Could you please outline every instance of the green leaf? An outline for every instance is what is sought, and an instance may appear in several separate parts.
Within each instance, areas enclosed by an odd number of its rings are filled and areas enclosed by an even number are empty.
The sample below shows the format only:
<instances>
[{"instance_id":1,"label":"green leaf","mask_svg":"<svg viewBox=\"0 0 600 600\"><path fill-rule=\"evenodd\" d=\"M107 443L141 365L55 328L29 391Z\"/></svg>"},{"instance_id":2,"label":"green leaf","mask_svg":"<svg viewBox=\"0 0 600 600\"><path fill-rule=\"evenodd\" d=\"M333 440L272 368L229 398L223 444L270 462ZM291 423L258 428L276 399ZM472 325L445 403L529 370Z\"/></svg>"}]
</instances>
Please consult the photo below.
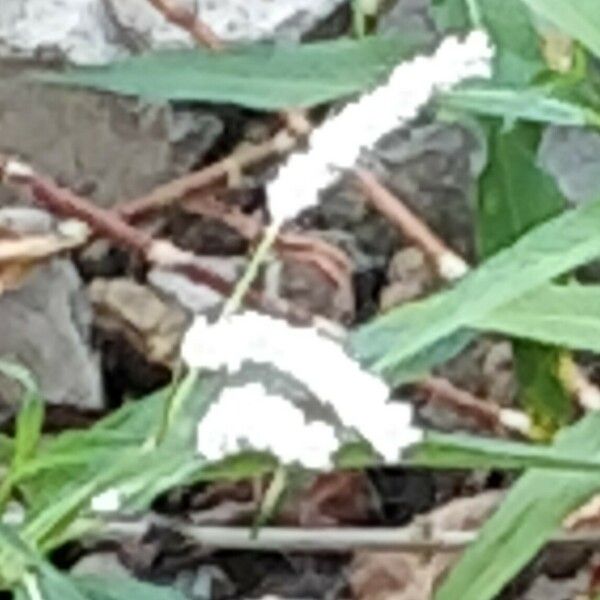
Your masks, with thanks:
<instances>
[{"instance_id":1,"label":"green leaf","mask_svg":"<svg viewBox=\"0 0 600 600\"><path fill-rule=\"evenodd\" d=\"M537 13L553 23L563 31L573 38L579 41L598 57L600 57L600 6L596 0L522 0L523 3Z\"/></svg>"},{"instance_id":2,"label":"green leaf","mask_svg":"<svg viewBox=\"0 0 600 600\"><path fill-rule=\"evenodd\" d=\"M509 84L528 83L546 67L541 52L537 34L533 26L529 11L523 10L523 6L520 0L478 0L481 10L483 23L490 33L496 45L497 51L497 57L494 81Z\"/></svg>"},{"instance_id":3,"label":"green leaf","mask_svg":"<svg viewBox=\"0 0 600 600\"><path fill-rule=\"evenodd\" d=\"M31 568L37 563L39 559L28 545L27 546L14 530L8 526L0 522L0 587L3 589L14 586L23 576L27 569Z\"/></svg>"},{"instance_id":4,"label":"green leaf","mask_svg":"<svg viewBox=\"0 0 600 600\"><path fill-rule=\"evenodd\" d=\"M39 590L41 593L41 598L49 600L89 600L88 596L80 591L70 578L56 570L49 563L43 570L39 579ZM37 598L30 596L31 600L40 600Z\"/></svg>"},{"instance_id":5,"label":"green leaf","mask_svg":"<svg viewBox=\"0 0 600 600\"><path fill-rule=\"evenodd\" d=\"M24 366L0 360L0 373L19 382L23 387L25 392L21 408L17 416L13 463L13 468L17 468L27 460L34 452L40 439L44 415L44 405L37 386L30 372Z\"/></svg>"},{"instance_id":6,"label":"green leaf","mask_svg":"<svg viewBox=\"0 0 600 600\"><path fill-rule=\"evenodd\" d=\"M535 340L549 344L571 348L575 350L586 350L600 353L600 286L572 284L568 285L548 285L501 307L472 325L478 329L500 333L518 338Z\"/></svg>"},{"instance_id":7,"label":"green leaf","mask_svg":"<svg viewBox=\"0 0 600 600\"><path fill-rule=\"evenodd\" d=\"M35 453L41 438L44 415L44 405L32 376L27 369L19 365L1 361L0 366L0 373L20 382L25 392L16 421L16 429L10 466L0 485L0 513L4 509L13 492L14 475Z\"/></svg>"},{"instance_id":8,"label":"green leaf","mask_svg":"<svg viewBox=\"0 0 600 600\"><path fill-rule=\"evenodd\" d=\"M467 30L472 24L469 19L469 13L466 5L465 0L433 0L430 9L431 14L437 26L443 31L456 30Z\"/></svg>"},{"instance_id":9,"label":"green leaf","mask_svg":"<svg viewBox=\"0 0 600 600\"><path fill-rule=\"evenodd\" d=\"M482 86L464 86L450 91L438 96L438 102L447 109L472 112L482 115L501 117L509 121L522 120L568 126L600 126L600 115L588 107L553 97L549 91L542 88L505 88Z\"/></svg>"},{"instance_id":10,"label":"green leaf","mask_svg":"<svg viewBox=\"0 0 600 600\"><path fill-rule=\"evenodd\" d=\"M590 472L600 472L600 461L598 457L580 456L559 448L510 441L457 434L443 434L429 432L426 436L425 441L414 449L409 457L410 463L422 467L445 469L492 469L523 470L532 468L560 470L571 472L581 471Z\"/></svg>"},{"instance_id":11,"label":"green leaf","mask_svg":"<svg viewBox=\"0 0 600 600\"><path fill-rule=\"evenodd\" d=\"M551 176L537 167L535 155L539 139L539 133L536 127L522 124L506 133L497 126L491 126L489 130L489 163L480 180L478 206L478 223L477 232L479 253L484 258L489 257L513 243L534 226L560 214L564 210L566 203Z\"/></svg>"},{"instance_id":12,"label":"green leaf","mask_svg":"<svg viewBox=\"0 0 600 600\"><path fill-rule=\"evenodd\" d=\"M502 505L483 527L477 541L466 550L458 564L450 573L435 596L435 600L493 600L505 584L513 578L542 547L568 514L600 490L600 481L595 474L575 472L563 473L559 471L532 469L522 476L510 492ZM560 433L553 447L557 452L564 452L574 457L600 459L600 438L597 434L600 424L600 413L591 413L575 425Z\"/></svg>"},{"instance_id":13,"label":"green leaf","mask_svg":"<svg viewBox=\"0 0 600 600\"><path fill-rule=\"evenodd\" d=\"M508 132L503 132L496 124L489 127L489 164L480 180L476 219L480 256L486 258L507 247L532 227L562 212L566 206L566 202L553 179L536 165L536 154L539 141L539 131L537 127L521 123ZM570 419L572 412L571 400L560 379L559 372L562 354L561 349L519 340L513 343L520 402L534 418L539 429L549 435Z\"/></svg>"},{"instance_id":14,"label":"green leaf","mask_svg":"<svg viewBox=\"0 0 600 600\"><path fill-rule=\"evenodd\" d=\"M302 45L278 46L257 45L218 53L196 50L156 53L132 58L101 68L72 69L62 73L38 73L36 79L55 84L89 87L129 95L140 96L148 100L198 101L236 104L256 109L271 110L293 107L307 107L351 95L377 84L396 64L408 58L423 45L423 38L416 34L412 39L402 36L376 36L357 41L346 39Z\"/></svg>"},{"instance_id":15,"label":"green leaf","mask_svg":"<svg viewBox=\"0 0 600 600\"><path fill-rule=\"evenodd\" d=\"M438 342L479 321L494 310L574 268L593 259L600 254L600 200L564 213L534 228L509 247L497 253L460 281L451 289L426 299L397 308L353 332L350 337L352 350L376 371L385 375L393 383L403 380L403 364L410 364L416 355Z\"/></svg>"},{"instance_id":16,"label":"green leaf","mask_svg":"<svg viewBox=\"0 0 600 600\"><path fill-rule=\"evenodd\" d=\"M185 600L185 597L178 590L161 586L157 586L142 582L129 578L112 577L108 580L106 577L92 576L77 576L72 578L75 584L85 595L90 600L134 600L138 599L151 600Z\"/></svg>"}]
</instances>

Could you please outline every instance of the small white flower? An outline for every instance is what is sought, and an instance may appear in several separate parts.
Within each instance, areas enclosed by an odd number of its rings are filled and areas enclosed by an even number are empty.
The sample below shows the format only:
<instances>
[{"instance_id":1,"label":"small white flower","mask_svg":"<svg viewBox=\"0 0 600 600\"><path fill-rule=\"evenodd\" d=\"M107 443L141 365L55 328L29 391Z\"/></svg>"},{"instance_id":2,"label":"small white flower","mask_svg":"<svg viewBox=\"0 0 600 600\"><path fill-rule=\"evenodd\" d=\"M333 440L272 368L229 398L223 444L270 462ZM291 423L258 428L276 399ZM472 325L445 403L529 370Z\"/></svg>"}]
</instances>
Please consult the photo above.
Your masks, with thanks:
<instances>
[{"instance_id":1,"label":"small white flower","mask_svg":"<svg viewBox=\"0 0 600 600\"><path fill-rule=\"evenodd\" d=\"M345 107L342 111L315 130L309 138L307 152L294 154L280 170L277 178L268 185L267 194L270 212L275 223L282 223L318 202L318 192L334 182L336 172L330 167L349 169L355 164L362 148L369 147L390 130L413 119L434 93L445 90L468 78L490 76L493 51L486 33L482 31L473 31L462 43L455 37L446 38L432 56L420 56L411 61L402 62L393 72L385 84Z\"/></svg>"},{"instance_id":2,"label":"small white flower","mask_svg":"<svg viewBox=\"0 0 600 600\"><path fill-rule=\"evenodd\" d=\"M316 329L290 326L287 322L251 312L230 316L211 325L202 317L198 317L183 339L182 358L191 367L212 370L226 369L231 373L238 372L246 362L271 365L304 384L317 400L333 408L343 426L360 434L388 461L397 460L404 448L420 440L423 433L412 425L412 408L405 405L388 402L389 389L383 381L365 370L344 351L340 344L321 335ZM269 435L263 430L273 426L283 438L280 451L275 453L282 458L291 442L285 431L297 431L304 414L291 404L285 412L281 407L282 399L277 398L277 406L271 400L264 400L264 390L260 386L239 393L246 396L245 413L237 395L236 400L240 406L237 411L221 409L212 417L210 426L202 420L204 453L209 458L239 449L239 437L235 422L240 423L243 431L249 434L251 425L259 428L254 433L257 437ZM313 425L314 441L320 449L319 437L329 435L320 425ZM230 438L221 433L228 425L233 427ZM249 398L251 393L263 400L262 404ZM257 415L269 415L268 419L257 421ZM302 441L303 446L309 445L310 436ZM217 416L224 421L215 423ZM270 437L273 448L277 445Z\"/></svg>"},{"instance_id":3,"label":"small white flower","mask_svg":"<svg viewBox=\"0 0 600 600\"><path fill-rule=\"evenodd\" d=\"M385 403L389 395L388 387L382 380L365 370L345 352L339 343L323 336L314 328L292 326L285 321L249 311L242 314L236 314L210 325L203 316L198 316L184 337L181 356L190 367L218 370L224 367L231 373L239 371L244 363L249 362L271 365L301 382L321 401L331 405L339 415L344 424L350 427L360 427L365 405L376 406Z\"/></svg>"},{"instance_id":4,"label":"small white flower","mask_svg":"<svg viewBox=\"0 0 600 600\"><path fill-rule=\"evenodd\" d=\"M121 497L119 491L114 488L110 488L93 497L91 501L91 507L92 511L100 513L108 513L117 512L121 506Z\"/></svg>"},{"instance_id":5,"label":"small white flower","mask_svg":"<svg viewBox=\"0 0 600 600\"><path fill-rule=\"evenodd\" d=\"M302 411L285 398L267 394L262 384L254 383L236 388L226 388L197 426L197 451L209 461L218 461L230 455L249 449L270 452L284 464L298 463L312 469L325 469L331 467L331 456L340 446L332 427L322 422L307 423Z\"/></svg>"}]
</instances>

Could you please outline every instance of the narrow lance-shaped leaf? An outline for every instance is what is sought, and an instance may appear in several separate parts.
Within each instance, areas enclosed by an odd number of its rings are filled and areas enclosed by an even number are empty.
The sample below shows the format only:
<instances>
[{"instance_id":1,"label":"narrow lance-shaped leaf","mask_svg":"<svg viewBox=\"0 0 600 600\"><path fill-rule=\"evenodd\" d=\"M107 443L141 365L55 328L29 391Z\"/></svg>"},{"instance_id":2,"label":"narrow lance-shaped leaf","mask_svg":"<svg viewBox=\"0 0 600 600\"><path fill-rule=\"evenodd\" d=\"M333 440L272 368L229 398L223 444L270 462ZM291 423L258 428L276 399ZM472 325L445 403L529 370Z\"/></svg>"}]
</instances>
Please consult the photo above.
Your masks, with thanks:
<instances>
[{"instance_id":1,"label":"narrow lance-shaped leaf","mask_svg":"<svg viewBox=\"0 0 600 600\"><path fill-rule=\"evenodd\" d=\"M423 443L416 447L409 458L410 463L425 467L448 469L492 469L523 470L532 468L558 470L562 470L566 473L580 472L600 472L600 460L594 456L582 457L562 449L544 445L456 434L444 434L428 432Z\"/></svg>"},{"instance_id":2,"label":"narrow lance-shaped leaf","mask_svg":"<svg viewBox=\"0 0 600 600\"><path fill-rule=\"evenodd\" d=\"M529 339L579 350L585 350L600 353L600 286L571 284L569 285L548 285L503 306L472 324L476 329L495 332L524 339Z\"/></svg>"},{"instance_id":3,"label":"narrow lance-shaped leaf","mask_svg":"<svg viewBox=\"0 0 600 600\"><path fill-rule=\"evenodd\" d=\"M544 283L600 255L600 200L562 214L534 228L509 247L495 255L469 274L452 289L427 299L398 308L360 328L351 335L350 341L355 353L371 365L374 370L386 374L392 383L404 380L403 364L410 363L414 356L460 330L471 326L499 307L539 287Z\"/></svg>"},{"instance_id":4,"label":"narrow lance-shaped leaf","mask_svg":"<svg viewBox=\"0 0 600 600\"><path fill-rule=\"evenodd\" d=\"M501 131L499 124L489 126L489 164L480 180L476 220L480 255L486 258L507 247L532 227L565 210L566 202L553 179L536 164L536 153L539 140L539 128L529 124L520 123L508 132ZM517 339L513 343L516 373L519 385L519 401L534 418L539 429L549 435L570 419L572 410L570 396L565 389L559 376L562 352L559 348Z\"/></svg>"},{"instance_id":5,"label":"narrow lance-shaped leaf","mask_svg":"<svg viewBox=\"0 0 600 600\"><path fill-rule=\"evenodd\" d=\"M89 600L133 600L137 599L152 600L185 600L185 597L178 590L164 586L157 586L135 580L131 578L119 577L107 579L106 577L93 576L78 576L71 578L77 588L81 590Z\"/></svg>"},{"instance_id":6,"label":"narrow lance-shaped leaf","mask_svg":"<svg viewBox=\"0 0 600 600\"><path fill-rule=\"evenodd\" d=\"M596 0L522 0L523 4L550 21L570 36L579 41L598 57L600 57L600 6Z\"/></svg>"},{"instance_id":7,"label":"narrow lance-shaped leaf","mask_svg":"<svg viewBox=\"0 0 600 600\"><path fill-rule=\"evenodd\" d=\"M595 474L580 472L565 473L546 469L532 469L520 478L498 510L484 526L476 542L466 550L458 564L450 573L435 596L435 600L492 600L526 563L530 561L559 527L566 516L600 490L600 480ZM600 438L597 434L600 427L600 413L591 413L574 426L560 433L553 447L557 452L564 452L573 457L600 459Z\"/></svg>"},{"instance_id":8,"label":"narrow lance-shaped leaf","mask_svg":"<svg viewBox=\"0 0 600 600\"><path fill-rule=\"evenodd\" d=\"M461 87L445 93L439 97L439 101L442 106L448 109L472 112L483 115L501 117L509 121L523 120L567 126L600 126L600 114L585 106L568 101L553 97L550 89L536 88L507 88L474 86L470 85Z\"/></svg>"},{"instance_id":9,"label":"narrow lance-shaped leaf","mask_svg":"<svg viewBox=\"0 0 600 600\"><path fill-rule=\"evenodd\" d=\"M292 46L250 46L215 54L201 49L185 51L162 52L135 57L100 68L72 69L62 73L37 73L37 79L56 84L94 88L152 100L195 101L236 104L256 109L271 110L292 107L306 107L351 95L377 84L395 65L411 56L425 44L422 36L416 35L410 38L405 36L374 36L359 40L346 39Z\"/></svg>"}]
</instances>

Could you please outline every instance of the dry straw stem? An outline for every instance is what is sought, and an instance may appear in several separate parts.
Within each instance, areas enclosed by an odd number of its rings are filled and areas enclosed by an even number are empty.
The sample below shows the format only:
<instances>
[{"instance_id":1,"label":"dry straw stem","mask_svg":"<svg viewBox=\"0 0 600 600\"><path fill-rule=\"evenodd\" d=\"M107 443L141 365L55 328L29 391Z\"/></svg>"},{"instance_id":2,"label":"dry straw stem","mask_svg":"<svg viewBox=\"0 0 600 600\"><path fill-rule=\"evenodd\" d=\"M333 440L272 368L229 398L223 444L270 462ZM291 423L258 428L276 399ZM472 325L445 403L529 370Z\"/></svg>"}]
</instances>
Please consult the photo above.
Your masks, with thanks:
<instances>
[{"instance_id":1,"label":"dry straw stem","mask_svg":"<svg viewBox=\"0 0 600 600\"><path fill-rule=\"evenodd\" d=\"M224 45L222 42L207 24L202 21L195 13L177 1L169 0L148 0L158 11L162 13L165 19L188 32L199 45L207 47L212 50L219 51L224 49Z\"/></svg>"},{"instance_id":2,"label":"dry straw stem","mask_svg":"<svg viewBox=\"0 0 600 600\"><path fill-rule=\"evenodd\" d=\"M68 189L59 186L52 180L37 174L32 168L21 162L0 156L0 174L2 183L20 188L29 192L35 201L55 215L77 219L86 223L95 234L105 237L117 244L141 256L151 263L172 269L185 274L193 281L207 286L224 296L229 296L236 284L199 264L194 254L185 251L166 240L157 240L147 233L132 226L116 213L99 208L86 198L78 196ZM248 305L264 312L300 323L312 324L313 320L312 316L302 309L284 301L267 299L259 293L251 289L245 298Z\"/></svg>"},{"instance_id":3,"label":"dry straw stem","mask_svg":"<svg viewBox=\"0 0 600 600\"><path fill-rule=\"evenodd\" d=\"M525 413L516 410L501 408L494 402L481 399L466 391L455 386L448 380L437 377L428 377L416 384L418 389L425 393L427 402L440 405L455 412L456 414L475 421L480 427L495 433L505 433L510 430L526 436L531 429L531 421Z\"/></svg>"},{"instance_id":4,"label":"dry straw stem","mask_svg":"<svg viewBox=\"0 0 600 600\"><path fill-rule=\"evenodd\" d=\"M452 250L416 215L396 196L383 186L373 174L363 169L355 169L355 175L360 188L374 208L378 211L403 232L404 235L420 247L433 262L440 276L446 280L453 280L465 274L468 270L468 266L462 258Z\"/></svg>"},{"instance_id":5,"label":"dry straw stem","mask_svg":"<svg viewBox=\"0 0 600 600\"><path fill-rule=\"evenodd\" d=\"M432 530L424 524L417 522L406 527L396 528L315 528L261 527L256 537L254 529L243 527L211 526L198 526L158 517L150 517L149 522L153 525L176 531L207 548L262 551L311 552L350 552L360 550L407 552L454 552L465 548L478 538L479 530ZM577 531L565 531L555 534L549 541L553 544L573 544L600 545L600 528ZM109 521L100 535L120 537L143 536L149 524L145 522Z\"/></svg>"},{"instance_id":6,"label":"dry straw stem","mask_svg":"<svg viewBox=\"0 0 600 600\"><path fill-rule=\"evenodd\" d=\"M239 149L229 156L201 170L188 174L158 187L148 194L137 199L122 203L116 210L123 217L128 220L136 220L150 212L159 210L187 197L194 193L225 180L233 173L239 173L245 169L268 159L275 155L285 154L294 148L296 144L296 139L284 129L268 140L259 144Z\"/></svg>"},{"instance_id":7,"label":"dry straw stem","mask_svg":"<svg viewBox=\"0 0 600 600\"><path fill-rule=\"evenodd\" d=\"M150 212L158 210L186 197L191 193L218 183L224 179L236 180L245 169L259 163L275 155L285 154L294 148L298 138L306 137L313 129L305 111L298 109L289 109L279 114L286 128L263 143L236 151L230 156L205 168L158 187L148 195L120 204L118 212L128 220L135 220ZM225 45L208 26L191 11L174 0L147 0L169 21L190 33L198 44L220 52L225 49Z\"/></svg>"}]
</instances>

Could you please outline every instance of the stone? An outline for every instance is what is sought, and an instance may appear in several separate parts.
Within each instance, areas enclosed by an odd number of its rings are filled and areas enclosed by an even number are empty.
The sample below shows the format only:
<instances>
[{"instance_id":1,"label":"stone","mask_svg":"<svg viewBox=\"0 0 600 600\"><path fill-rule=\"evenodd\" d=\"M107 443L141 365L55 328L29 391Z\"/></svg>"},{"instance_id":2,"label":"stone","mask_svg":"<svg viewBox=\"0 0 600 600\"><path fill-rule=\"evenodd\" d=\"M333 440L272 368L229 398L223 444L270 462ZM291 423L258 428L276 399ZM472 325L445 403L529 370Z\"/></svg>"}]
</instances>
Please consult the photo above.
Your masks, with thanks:
<instances>
[{"instance_id":1,"label":"stone","mask_svg":"<svg viewBox=\"0 0 600 600\"><path fill-rule=\"evenodd\" d=\"M82 408L101 408L104 404L99 364L90 347L91 309L78 274L70 260L53 258L34 267L15 288L0 294L0 357L18 362L30 370L40 387L42 396L47 403L72 405ZM61 225L50 214L37 209L16 207L0 209L0 228L19 235L52 233ZM0 377L0 399L4 404L13 405L21 398L22 389L11 380Z\"/></svg>"},{"instance_id":2,"label":"stone","mask_svg":"<svg viewBox=\"0 0 600 600\"><path fill-rule=\"evenodd\" d=\"M192 281L185 275L167 269L153 268L147 275L148 282L156 289L178 303L181 307L194 314L215 311L224 301L223 296L206 286ZM247 261L241 257L197 256L196 260L198 264L230 281L236 281L243 274Z\"/></svg>"},{"instance_id":3,"label":"stone","mask_svg":"<svg viewBox=\"0 0 600 600\"><path fill-rule=\"evenodd\" d=\"M89 336L91 312L78 275L71 262L63 259L53 259L35 270L18 289L6 292L0 297L0 356L17 361L30 369L40 386L43 398L49 403L73 405L82 408L99 408L103 406L103 398L100 374L97 362L89 347ZM0 378L0 398L10 403L17 401L21 393L12 383Z\"/></svg>"},{"instance_id":4,"label":"stone","mask_svg":"<svg viewBox=\"0 0 600 600\"><path fill-rule=\"evenodd\" d=\"M112 28L103 0L3 0L0 15L0 53L5 56L22 56L35 57L50 53L57 55L66 54L71 61L81 64L89 64L107 62L116 58L122 53L121 47L111 42L108 34Z\"/></svg>"},{"instance_id":5,"label":"stone","mask_svg":"<svg viewBox=\"0 0 600 600\"><path fill-rule=\"evenodd\" d=\"M270 39L296 41L303 35L342 4L343 0L178 0L196 13L215 33L219 38L229 42L244 42ZM107 0L114 18L118 25L136 33L148 47L189 46L193 43L188 34L173 25L166 23L163 17L155 10L151 8L147 0Z\"/></svg>"},{"instance_id":6,"label":"stone","mask_svg":"<svg viewBox=\"0 0 600 600\"><path fill-rule=\"evenodd\" d=\"M434 289L436 280L436 275L424 254L418 247L407 247L397 252L392 258L388 267L388 285L381 291L380 304L381 311L385 311L406 302L418 299Z\"/></svg>"},{"instance_id":7,"label":"stone","mask_svg":"<svg viewBox=\"0 0 600 600\"><path fill-rule=\"evenodd\" d=\"M428 224L453 250L466 257L472 256L473 224L468 199L474 182L486 162L482 157L484 150L474 134L460 125L444 123L415 124L391 132L380 141L371 156L375 168L387 186Z\"/></svg>"},{"instance_id":8,"label":"stone","mask_svg":"<svg viewBox=\"0 0 600 600\"><path fill-rule=\"evenodd\" d=\"M88 287L88 292L95 309L97 326L121 332L130 343L151 362L168 366L174 363L178 356L181 339L188 323L187 314L175 304L166 302L149 287L127 278L104 279L98 278Z\"/></svg>"},{"instance_id":9,"label":"stone","mask_svg":"<svg viewBox=\"0 0 600 600\"><path fill-rule=\"evenodd\" d=\"M191 47L195 44L188 33L170 23L146 0L3 0L0 16L0 54L7 56L31 57L58 56L78 64L93 64L106 63L140 50ZM230 42L244 42L271 39L295 41L334 11L345 0L177 0L196 13L222 40Z\"/></svg>"},{"instance_id":10,"label":"stone","mask_svg":"<svg viewBox=\"0 0 600 600\"><path fill-rule=\"evenodd\" d=\"M538 160L540 165L555 178L561 191L570 202L577 204L600 197L600 135L596 130L572 127L549 126L544 132L538 152Z\"/></svg>"},{"instance_id":11,"label":"stone","mask_svg":"<svg viewBox=\"0 0 600 600\"><path fill-rule=\"evenodd\" d=\"M43 172L80 193L90 197L101 206L110 207L122 200L144 194L157 185L185 173L204 156L221 134L223 126L219 118L203 109L192 114L164 105L144 105L135 100L78 90L54 88L23 80L26 72L0 65L0 152L21 157ZM14 195L4 190L0 194L0 204L8 202Z\"/></svg>"}]
</instances>

